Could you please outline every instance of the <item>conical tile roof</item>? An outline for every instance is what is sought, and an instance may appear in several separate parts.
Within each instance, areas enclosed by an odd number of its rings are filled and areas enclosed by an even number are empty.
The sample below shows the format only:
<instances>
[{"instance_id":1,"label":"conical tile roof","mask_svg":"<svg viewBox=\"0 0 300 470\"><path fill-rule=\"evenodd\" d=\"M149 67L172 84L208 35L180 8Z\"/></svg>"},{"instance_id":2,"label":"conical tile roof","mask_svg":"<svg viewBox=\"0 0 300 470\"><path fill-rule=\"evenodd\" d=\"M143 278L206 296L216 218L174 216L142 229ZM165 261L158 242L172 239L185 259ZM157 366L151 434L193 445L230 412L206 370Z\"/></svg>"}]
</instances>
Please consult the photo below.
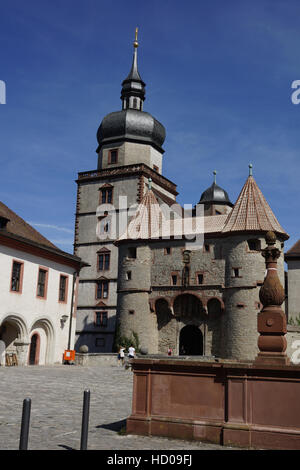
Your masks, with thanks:
<instances>
[{"instance_id":1,"label":"conical tile roof","mask_svg":"<svg viewBox=\"0 0 300 470\"><path fill-rule=\"evenodd\" d=\"M229 213L222 232L224 233L235 232L260 232L273 231L287 239L289 236L281 226L275 216L252 175L249 176L231 212Z\"/></svg>"},{"instance_id":2,"label":"conical tile roof","mask_svg":"<svg viewBox=\"0 0 300 470\"><path fill-rule=\"evenodd\" d=\"M161 236L162 227L165 220L165 218L162 212L159 204L152 190L149 189L141 201L136 210L135 214L130 221L125 232L120 236L117 242L125 240L139 240L156 239Z\"/></svg>"}]
</instances>

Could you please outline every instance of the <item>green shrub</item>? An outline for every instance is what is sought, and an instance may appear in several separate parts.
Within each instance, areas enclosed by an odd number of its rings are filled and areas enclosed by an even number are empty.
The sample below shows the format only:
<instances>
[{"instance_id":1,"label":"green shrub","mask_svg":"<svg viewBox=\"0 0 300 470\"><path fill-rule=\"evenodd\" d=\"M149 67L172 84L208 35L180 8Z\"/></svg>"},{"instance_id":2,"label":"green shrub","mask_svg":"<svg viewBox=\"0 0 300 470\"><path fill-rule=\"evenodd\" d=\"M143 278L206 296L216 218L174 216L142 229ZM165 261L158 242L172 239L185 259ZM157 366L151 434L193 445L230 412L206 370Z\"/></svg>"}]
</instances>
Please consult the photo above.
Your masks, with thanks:
<instances>
[{"instance_id":1,"label":"green shrub","mask_svg":"<svg viewBox=\"0 0 300 470\"><path fill-rule=\"evenodd\" d=\"M300 312L298 316L294 318L290 318L288 321L288 324L291 325L296 326L300 326Z\"/></svg>"},{"instance_id":2,"label":"green shrub","mask_svg":"<svg viewBox=\"0 0 300 470\"><path fill-rule=\"evenodd\" d=\"M135 349L136 353L140 353L139 352L140 345L138 335L136 332L132 331L130 338L120 334L120 330L119 325L118 325L115 332L114 342L113 346L113 350L114 352L118 352L120 347L123 346L128 352L128 348L132 345Z\"/></svg>"}]
</instances>

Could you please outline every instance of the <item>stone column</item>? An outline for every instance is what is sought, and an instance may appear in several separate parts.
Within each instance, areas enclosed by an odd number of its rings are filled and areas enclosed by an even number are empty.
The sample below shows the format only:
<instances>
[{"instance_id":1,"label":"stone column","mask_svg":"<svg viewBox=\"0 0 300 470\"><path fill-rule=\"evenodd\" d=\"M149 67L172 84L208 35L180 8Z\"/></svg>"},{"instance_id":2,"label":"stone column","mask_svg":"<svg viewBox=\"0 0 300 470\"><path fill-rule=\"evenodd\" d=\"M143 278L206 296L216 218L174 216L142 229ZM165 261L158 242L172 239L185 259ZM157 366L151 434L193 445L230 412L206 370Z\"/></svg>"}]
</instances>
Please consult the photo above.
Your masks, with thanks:
<instances>
[{"instance_id":1,"label":"stone column","mask_svg":"<svg viewBox=\"0 0 300 470\"><path fill-rule=\"evenodd\" d=\"M267 232L265 239L268 246L262 252L262 256L265 258L267 273L260 291L259 295L263 308L259 314L257 323L258 327L258 331L260 335L258 341L259 352L255 360L256 364L265 363L280 364L287 365L290 361L286 354L287 341L285 335L287 331L286 320L286 316L281 307L285 297L285 293L278 276L277 271L277 260L280 255L280 250L275 247L276 237L273 232Z\"/></svg>"}]
</instances>

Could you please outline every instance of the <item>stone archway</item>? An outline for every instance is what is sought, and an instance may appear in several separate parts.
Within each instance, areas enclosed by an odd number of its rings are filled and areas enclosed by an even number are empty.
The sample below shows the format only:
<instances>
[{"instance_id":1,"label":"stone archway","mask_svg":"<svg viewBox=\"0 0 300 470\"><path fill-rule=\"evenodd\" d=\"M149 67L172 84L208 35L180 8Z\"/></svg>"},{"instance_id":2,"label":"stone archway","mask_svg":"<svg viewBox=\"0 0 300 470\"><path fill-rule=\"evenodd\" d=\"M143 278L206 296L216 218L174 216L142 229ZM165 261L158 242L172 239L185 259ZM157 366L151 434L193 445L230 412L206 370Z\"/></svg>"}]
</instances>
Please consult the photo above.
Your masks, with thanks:
<instances>
[{"instance_id":1,"label":"stone archway","mask_svg":"<svg viewBox=\"0 0 300 470\"><path fill-rule=\"evenodd\" d=\"M39 365L51 364L54 362L55 346L55 332L52 323L49 319L43 317L36 320L33 324L31 328L31 332L32 336L36 333L39 337ZM28 356L28 362L30 359Z\"/></svg>"},{"instance_id":2,"label":"stone archway","mask_svg":"<svg viewBox=\"0 0 300 470\"><path fill-rule=\"evenodd\" d=\"M193 325L187 325L181 329L179 339L179 355L203 355L203 336L201 330L197 326Z\"/></svg>"},{"instance_id":3,"label":"stone archway","mask_svg":"<svg viewBox=\"0 0 300 470\"><path fill-rule=\"evenodd\" d=\"M31 365L35 365L39 364L40 343L40 336L38 333L34 333L33 335L32 333L31 340L29 350L29 355L28 364Z\"/></svg>"},{"instance_id":4,"label":"stone archway","mask_svg":"<svg viewBox=\"0 0 300 470\"><path fill-rule=\"evenodd\" d=\"M196 295L187 293L185 294L181 294L175 298L173 306L175 316L178 322L179 333L178 338L178 349L179 355L203 355L205 349L204 345L205 341L205 336L207 317L201 301Z\"/></svg>"},{"instance_id":5,"label":"stone archway","mask_svg":"<svg viewBox=\"0 0 300 470\"><path fill-rule=\"evenodd\" d=\"M2 320L0 328L0 339L4 342L5 346L5 353L14 353L17 355L18 365L25 365L26 363L29 344L30 344L27 326L25 321L20 315L16 314L9 314Z\"/></svg>"}]
</instances>

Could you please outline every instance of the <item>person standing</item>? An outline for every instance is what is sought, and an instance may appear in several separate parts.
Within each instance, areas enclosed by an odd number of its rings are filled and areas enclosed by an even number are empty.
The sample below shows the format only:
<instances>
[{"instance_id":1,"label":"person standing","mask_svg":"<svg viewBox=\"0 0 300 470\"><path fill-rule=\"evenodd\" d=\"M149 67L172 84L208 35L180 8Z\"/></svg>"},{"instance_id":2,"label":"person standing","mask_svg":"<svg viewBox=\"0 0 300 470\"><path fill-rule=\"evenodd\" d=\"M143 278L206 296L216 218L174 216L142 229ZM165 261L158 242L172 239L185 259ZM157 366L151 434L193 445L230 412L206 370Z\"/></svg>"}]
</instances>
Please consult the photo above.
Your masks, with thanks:
<instances>
[{"instance_id":1,"label":"person standing","mask_svg":"<svg viewBox=\"0 0 300 470\"><path fill-rule=\"evenodd\" d=\"M135 356L135 348L131 345L128 349L128 357L129 359L133 359Z\"/></svg>"}]
</instances>

